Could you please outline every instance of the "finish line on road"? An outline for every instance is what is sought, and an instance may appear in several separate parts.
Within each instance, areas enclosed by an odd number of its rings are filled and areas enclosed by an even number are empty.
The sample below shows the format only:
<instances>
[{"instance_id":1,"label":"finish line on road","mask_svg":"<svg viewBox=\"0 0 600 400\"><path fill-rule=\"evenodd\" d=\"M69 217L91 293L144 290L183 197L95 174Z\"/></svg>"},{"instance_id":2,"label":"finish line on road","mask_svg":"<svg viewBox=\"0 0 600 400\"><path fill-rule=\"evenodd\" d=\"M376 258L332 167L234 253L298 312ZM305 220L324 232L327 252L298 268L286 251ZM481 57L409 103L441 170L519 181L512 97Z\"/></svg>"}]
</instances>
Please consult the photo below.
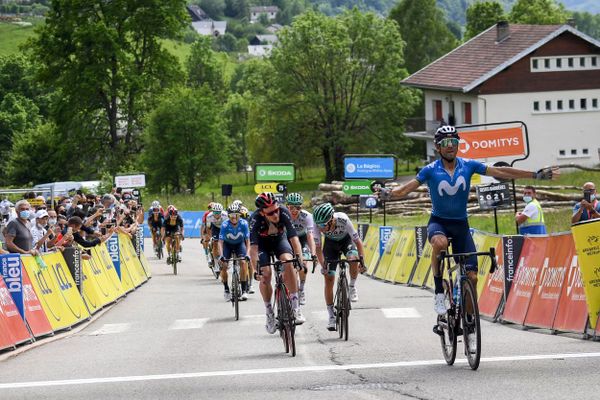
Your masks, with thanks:
<instances>
[{"instance_id":1,"label":"finish line on road","mask_svg":"<svg viewBox=\"0 0 600 400\"><path fill-rule=\"evenodd\" d=\"M329 365L283 368L252 369L248 370L216 371L189 373L154 375L78 379L45 381L6 383L0 384L0 390L5 389L27 388L76 385L150 381L177 379L189 379L209 377L250 375L305 372L338 371L365 369L395 368L436 365L442 365L446 362L442 360L422 360L418 361L410 361L383 363L336 365ZM492 362L526 361L561 359L594 358L600 357L600 352L594 353L574 353L512 356L481 358L481 362L485 363ZM456 364L467 364L467 359L456 360Z\"/></svg>"}]
</instances>

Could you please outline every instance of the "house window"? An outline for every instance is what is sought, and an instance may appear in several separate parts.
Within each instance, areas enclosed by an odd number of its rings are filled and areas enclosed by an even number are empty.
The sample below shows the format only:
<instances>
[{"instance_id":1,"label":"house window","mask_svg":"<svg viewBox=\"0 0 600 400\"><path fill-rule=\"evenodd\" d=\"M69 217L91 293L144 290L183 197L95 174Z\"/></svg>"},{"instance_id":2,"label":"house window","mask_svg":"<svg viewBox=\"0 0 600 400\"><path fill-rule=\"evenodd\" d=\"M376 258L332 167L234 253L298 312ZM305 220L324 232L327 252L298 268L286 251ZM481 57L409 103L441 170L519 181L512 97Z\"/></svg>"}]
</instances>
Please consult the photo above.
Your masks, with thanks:
<instances>
[{"instance_id":1,"label":"house window","mask_svg":"<svg viewBox=\"0 0 600 400\"><path fill-rule=\"evenodd\" d=\"M580 100L580 109L582 110L586 110L587 108L587 99L583 98L581 99Z\"/></svg>"},{"instance_id":2,"label":"house window","mask_svg":"<svg viewBox=\"0 0 600 400\"><path fill-rule=\"evenodd\" d=\"M562 100L558 100L557 103L557 110L563 110L563 102Z\"/></svg>"},{"instance_id":3,"label":"house window","mask_svg":"<svg viewBox=\"0 0 600 400\"><path fill-rule=\"evenodd\" d=\"M598 66L597 65L597 57L593 56L595 57L591 57L591 65L594 67Z\"/></svg>"},{"instance_id":4,"label":"house window","mask_svg":"<svg viewBox=\"0 0 600 400\"><path fill-rule=\"evenodd\" d=\"M556 67L558 68L562 68L562 59L558 58L556 60Z\"/></svg>"},{"instance_id":5,"label":"house window","mask_svg":"<svg viewBox=\"0 0 600 400\"><path fill-rule=\"evenodd\" d=\"M471 104L470 102L466 102L464 103L463 104L463 120L465 124L471 124L472 122L472 113Z\"/></svg>"},{"instance_id":6,"label":"house window","mask_svg":"<svg viewBox=\"0 0 600 400\"><path fill-rule=\"evenodd\" d=\"M592 101L592 108L597 109L598 109L598 100L597 98L593 98Z\"/></svg>"},{"instance_id":7,"label":"house window","mask_svg":"<svg viewBox=\"0 0 600 400\"><path fill-rule=\"evenodd\" d=\"M437 121L441 121L443 120L442 101L440 100L433 100L434 115L434 119Z\"/></svg>"},{"instance_id":8,"label":"house window","mask_svg":"<svg viewBox=\"0 0 600 400\"><path fill-rule=\"evenodd\" d=\"M569 99L569 108L570 110L574 110L575 108L575 102L572 98L570 101Z\"/></svg>"},{"instance_id":9,"label":"house window","mask_svg":"<svg viewBox=\"0 0 600 400\"><path fill-rule=\"evenodd\" d=\"M552 107L551 109L551 101L547 100L546 102L545 100L545 110L547 111L551 111Z\"/></svg>"},{"instance_id":10,"label":"house window","mask_svg":"<svg viewBox=\"0 0 600 400\"><path fill-rule=\"evenodd\" d=\"M455 110L455 105L454 101L450 101L449 104L448 123L453 126L456 125Z\"/></svg>"},{"instance_id":11,"label":"house window","mask_svg":"<svg viewBox=\"0 0 600 400\"><path fill-rule=\"evenodd\" d=\"M551 68L550 67L550 59L544 59L544 67L547 69Z\"/></svg>"},{"instance_id":12,"label":"house window","mask_svg":"<svg viewBox=\"0 0 600 400\"><path fill-rule=\"evenodd\" d=\"M566 151L564 150L559 150L559 156L564 156L566 155Z\"/></svg>"},{"instance_id":13,"label":"house window","mask_svg":"<svg viewBox=\"0 0 600 400\"><path fill-rule=\"evenodd\" d=\"M572 68L574 65L574 59L571 57L569 57L568 60L568 67Z\"/></svg>"},{"instance_id":14,"label":"house window","mask_svg":"<svg viewBox=\"0 0 600 400\"><path fill-rule=\"evenodd\" d=\"M589 155L589 150L588 148L584 148L583 150L582 148L582 154L585 155Z\"/></svg>"},{"instance_id":15,"label":"house window","mask_svg":"<svg viewBox=\"0 0 600 400\"><path fill-rule=\"evenodd\" d=\"M534 111L539 111L539 101L534 101L533 106Z\"/></svg>"},{"instance_id":16,"label":"house window","mask_svg":"<svg viewBox=\"0 0 600 400\"><path fill-rule=\"evenodd\" d=\"M585 57L580 57L580 67L585 67Z\"/></svg>"},{"instance_id":17,"label":"house window","mask_svg":"<svg viewBox=\"0 0 600 400\"><path fill-rule=\"evenodd\" d=\"M532 62L532 69L537 70L538 68L538 61L537 59L533 59Z\"/></svg>"},{"instance_id":18,"label":"house window","mask_svg":"<svg viewBox=\"0 0 600 400\"><path fill-rule=\"evenodd\" d=\"M570 154L573 155L577 155L577 149L571 149Z\"/></svg>"}]
</instances>

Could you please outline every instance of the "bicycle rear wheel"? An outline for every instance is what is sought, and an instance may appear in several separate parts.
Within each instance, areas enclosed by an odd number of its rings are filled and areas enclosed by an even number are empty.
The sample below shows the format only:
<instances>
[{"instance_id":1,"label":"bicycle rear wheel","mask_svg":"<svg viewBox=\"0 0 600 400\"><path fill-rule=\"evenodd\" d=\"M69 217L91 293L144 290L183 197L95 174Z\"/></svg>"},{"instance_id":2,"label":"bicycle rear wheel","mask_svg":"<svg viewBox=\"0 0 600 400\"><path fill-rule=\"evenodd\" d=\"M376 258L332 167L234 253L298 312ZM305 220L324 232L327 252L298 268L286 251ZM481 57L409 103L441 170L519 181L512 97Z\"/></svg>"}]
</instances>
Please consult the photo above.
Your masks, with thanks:
<instances>
[{"instance_id":1,"label":"bicycle rear wheel","mask_svg":"<svg viewBox=\"0 0 600 400\"><path fill-rule=\"evenodd\" d=\"M471 281L467 279L465 279L462 284L462 302L463 306L462 311L462 320L464 336L465 354L471 369L476 370L479 366L481 354L481 332L480 319L476 292ZM470 342L476 340L475 344ZM470 351L471 348L475 351Z\"/></svg>"},{"instance_id":2,"label":"bicycle rear wheel","mask_svg":"<svg viewBox=\"0 0 600 400\"><path fill-rule=\"evenodd\" d=\"M349 324L348 320L349 316L349 311L350 307L348 293L348 283L345 274L339 278L338 286L340 287L340 291L339 306L338 310L340 314L339 337L342 338L346 341L348 340L349 330Z\"/></svg>"},{"instance_id":3,"label":"bicycle rear wheel","mask_svg":"<svg viewBox=\"0 0 600 400\"><path fill-rule=\"evenodd\" d=\"M232 300L234 308L235 320L239 320L239 299L240 293L239 282L239 278L238 274L236 270L236 265L234 265L234 269L232 279L232 291L231 289Z\"/></svg>"},{"instance_id":4,"label":"bicycle rear wheel","mask_svg":"<svg viewBox=\"0 0 600 400\"><path fill-rule=\"evenodd\" d=\"M277 328L279 329L280 335L284 345L284 349L287 354L290 350L289 336L287 332L287 325L284 321L288 318L286 316L285 291L280 287L276 287L275 295L277 308L276 318L277 320Z\"/></svg>"},{"instance_id":5,"label":"bicycle rear wheel","mask_svg":"<svg viewBox=\"0 0 600 400\"><path fill-rule=\"evenodd\" d=\"M449 365L453 365L455 361L457 350L457 332L456 327L457 323L456 312L456 305L453 304L452 299L452 291L451 286L448 280L444 279L443 284L445 298L445 302L447 310L446 314L438 316L438 328L441 328L440 337L441 346L445 361Z\"/></svg>"},{"instance_id":6,"label":"bicycle rear wheel","mask_svg":"<svg viewBox=\"0 0 600 400\"><path fill-rule=\"evenodd\" d=\"M161 240L158 244L157 253L157 257L158 259L162 259L163 255L163 245Z\"/></svg>"}]
</instances>

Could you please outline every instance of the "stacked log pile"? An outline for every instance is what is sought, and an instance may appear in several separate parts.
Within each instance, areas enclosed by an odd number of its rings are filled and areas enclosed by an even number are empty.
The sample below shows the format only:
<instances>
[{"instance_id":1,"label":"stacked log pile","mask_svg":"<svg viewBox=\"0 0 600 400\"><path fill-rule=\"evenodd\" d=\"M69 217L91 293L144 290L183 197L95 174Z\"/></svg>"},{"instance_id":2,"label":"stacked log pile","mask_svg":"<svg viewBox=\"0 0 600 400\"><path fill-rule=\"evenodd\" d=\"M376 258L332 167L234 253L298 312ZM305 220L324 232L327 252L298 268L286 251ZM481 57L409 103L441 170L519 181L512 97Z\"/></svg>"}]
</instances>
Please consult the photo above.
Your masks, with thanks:
<instances>
[{"instance_id":1,"label":"stacked log pile","mask_svg":"<svg viewBox=\"0 0 600 400\"><path fill-rule=\"evenodd\" d=\"M575 203L581 200L581 188L576 186L548 186L540 185L536 187L537 198L546 212L550 212L572 208ZM409 194L405 199L389 201L386 205L386 213L407 216L431 213L431 203L427 186L422 185L414 192ZM358 200L358 196L345 195L342 190L343 182L335 181L329 183L321 183L318 188L322 193L311 200L313 206L325 202L330 202L335 205L337 210L355 214ZM491 210L481 210L477 199L475 187L471 187L471 191L467 208L469 214L484 213L489 213ZM522 198L523 185L516 185L517 198L521 207L525 205ZM497 210L501 213L511 213L515 211L510 207L504 207ZM369 214L368 210L360 209L358 214ZM386 185L393 188L398 185L394 183ZM575 193L568 193L558 192L563 191L572 191ZM383 210L373 210L375 214Z\"/></svg>"}]
</instances>

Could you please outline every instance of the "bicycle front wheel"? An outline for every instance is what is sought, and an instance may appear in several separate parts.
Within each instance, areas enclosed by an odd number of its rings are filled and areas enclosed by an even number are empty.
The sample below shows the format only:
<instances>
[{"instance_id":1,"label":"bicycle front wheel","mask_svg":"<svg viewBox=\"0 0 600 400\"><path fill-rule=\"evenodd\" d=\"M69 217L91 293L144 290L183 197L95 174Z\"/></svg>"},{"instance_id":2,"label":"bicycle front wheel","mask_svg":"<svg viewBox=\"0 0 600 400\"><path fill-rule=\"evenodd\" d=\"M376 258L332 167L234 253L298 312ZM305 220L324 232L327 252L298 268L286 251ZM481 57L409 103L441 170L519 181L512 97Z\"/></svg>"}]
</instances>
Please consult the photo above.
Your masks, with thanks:
<instances>
[{"instance_id":1,"label":"bicycle front wheel","mask_svg":"<svg viewBox=\"0 0 600 400\"><path fill-rule=\"evenodd\" d=\"M445 303L447 310L446 314L438 316L438 327L443 355L445 360L448 365L453 365L455 361L457 350L457 331L456 326L458 320L456 314L456 305L453 304L452 299L452 291L450 282L444 278L443 283Z\"/></svg>"},{"instance_id":2,"label":"bicycle front wheel","mask_svg":"<svg viewBox=\"0 0 600 400\"><path fill-rule=\"evenodd\" d=\"M476 370L479 366L481 354L481 329L476 290L470 280L464 279L462 286L462 320L464 336L465 353L469 364L472 370Z\"/></svg>"},{"instance_id":3,"label":"bicycle front wheel","mask_svg":"<svg viewBox=\"0 0 600 400\"><path fill-rule=\"evenodd\" d=\"M339 337L344 339L346 341L348 340L349 332L349 321L348 323L349 316L350 304L348 294L348 283L346 278L344 274L339 280L338 285L340 289L339 294L339 304L338 309L340 314Z\"/></svg>"},{"instance_id":4,"label":"bicycle front wheel","mask_svg":"<svg viewBox=\"0 0 600 400\"><path fill-rule=\"evenodd\" d=\"M232 290L231 292L233 305L234 307L235 321L239 320L239 299L240 293L239 282L239 278L235 265L232 280Z\"/></svg>"},{"instance_id":5,"label":"bicycle front wheel","mask_svg":"<svg viewBox=\"0 0 600 400\"><path fill-rule=\"evenodd\" d=\"M173 268L174 275L177 275L177 263L178 265L177 253L176 251L172 251L171 257Z\"/></svg>"},{"instance_id":6,"label":"bicycle front wheel","mask_svg":"<svg viewBox=\"0 0 600 400\"><path fill-rule=\"evenodd\" d=\"M286 322L287 316L287 308L285 300L286 298L286 294L284 288L280 287L276 287L275 295L277 308L276 318L277 322L277 326L284 345L284 349L286 353L289 353L290 349L289 335L288 335Z\"/></svg>"}]
</instances>

